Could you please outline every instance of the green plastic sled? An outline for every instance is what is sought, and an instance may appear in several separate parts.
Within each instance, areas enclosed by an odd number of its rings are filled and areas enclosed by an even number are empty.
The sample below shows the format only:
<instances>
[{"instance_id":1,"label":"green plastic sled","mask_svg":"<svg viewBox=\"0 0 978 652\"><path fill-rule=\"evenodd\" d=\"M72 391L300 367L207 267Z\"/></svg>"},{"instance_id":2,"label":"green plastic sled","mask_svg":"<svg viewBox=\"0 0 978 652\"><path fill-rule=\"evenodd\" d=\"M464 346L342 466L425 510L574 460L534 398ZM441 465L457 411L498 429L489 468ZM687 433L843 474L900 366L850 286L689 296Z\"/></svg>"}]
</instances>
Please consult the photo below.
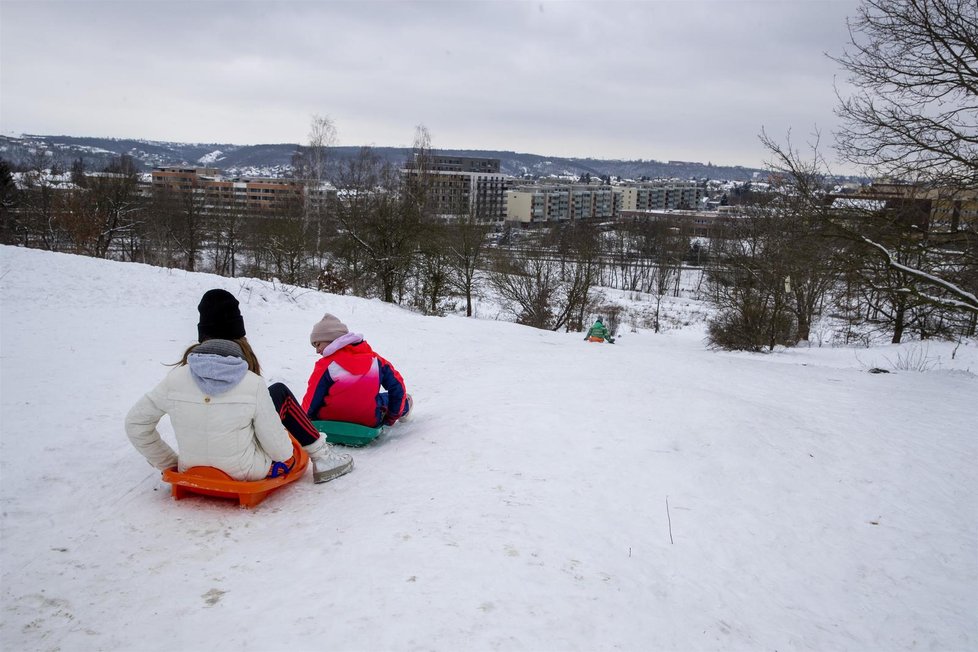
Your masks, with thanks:
<instances>
[{"instance_id":1,"label":"green plastic sled","mask_svg":"<svg viewBox=\"0 0 978 652\"><path fill-rule=\"evenodd\" d=\"M326 434L327 442L349 446L360 447L367 445L379 436L385 429L384 425L375 428L347 422L325 420L311 421L318 431Z\"/></svg>"}]
</instances>

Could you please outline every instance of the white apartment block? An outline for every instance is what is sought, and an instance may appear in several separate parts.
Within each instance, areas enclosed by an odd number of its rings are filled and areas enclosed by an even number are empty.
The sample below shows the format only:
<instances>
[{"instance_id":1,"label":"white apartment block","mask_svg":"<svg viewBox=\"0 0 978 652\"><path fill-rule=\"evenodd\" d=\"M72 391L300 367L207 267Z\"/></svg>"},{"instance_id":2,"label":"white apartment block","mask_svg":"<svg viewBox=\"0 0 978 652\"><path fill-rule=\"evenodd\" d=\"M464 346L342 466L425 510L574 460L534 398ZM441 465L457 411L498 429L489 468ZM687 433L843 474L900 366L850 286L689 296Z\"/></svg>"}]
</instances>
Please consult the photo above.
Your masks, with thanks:
<instances>
[{"instance_id":1,"label":"white apartment block","mask_svg":"<svg viewBox=\"0 0 978 652\"><path fill-rule=\"evenodd\" d=\"M506 191L506 221L524 224L585 219L614 219L624 211L696 210L705 195L705 190L694 182L660 181L623 186L614 186L587 184L520 186Z\"/></svg>"},{"instance_id":2,"label":"white apartment block","mask_svg":"<svg viewBox=\"0 0 978 652\"><path fill-rule=\"evenodd\" d=\"M670 181L657 181L617 187L621 195L620 210L695 210L699 208L701 201L705 195L705 190L694 182Z\"/></svg>"},{"instance_id":3,"label":"white apartment block","mask_svg":"<svg viewBox=\"0 0 978 652\"><path fill-rule=\"evenodd\" d=\"M616 199L614 189L610 186L570 185L572 186L524 186L506 191L506 220L526 224L544 222L555 222L585 219L612 219L616 212Z\"/></svg>"}]
</instances>

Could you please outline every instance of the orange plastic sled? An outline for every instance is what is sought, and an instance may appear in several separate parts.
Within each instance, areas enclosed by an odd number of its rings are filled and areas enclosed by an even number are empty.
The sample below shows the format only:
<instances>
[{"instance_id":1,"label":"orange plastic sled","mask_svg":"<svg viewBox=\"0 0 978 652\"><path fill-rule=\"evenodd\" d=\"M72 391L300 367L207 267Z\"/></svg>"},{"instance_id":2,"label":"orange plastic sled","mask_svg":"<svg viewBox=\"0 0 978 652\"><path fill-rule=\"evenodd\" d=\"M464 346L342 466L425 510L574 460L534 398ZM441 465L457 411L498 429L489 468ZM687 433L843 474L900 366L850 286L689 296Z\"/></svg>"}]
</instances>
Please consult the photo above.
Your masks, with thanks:
<instances>
[{"instance_id":1,"label":"orange plastic sled","mask_svg":"<svg viewBox=\"0 0 978 652\"><path fill-rule=\"evenodd\" d=\"M174 499L179 500L191 494L197 494L238 500L241 507L249 508L257 506L272 492L302 477L309 461L308 455L293 437L294 454L296 462L291 471L283 476L255 481L239 481L231 479L228 474L216 468L208 466L200 466L192 467L183 472L179 472L174 467L163 472L162 480L171 484L171 493Z\"/></svg>"},{"instance_id":2,"label":"orange plastic sled","mask_svg":"<svg viewBox=\"0 0 978 652\"><path fill-rule=\"evenodd\" d=\"M604 342L604 338L594 336L590 336L588 339L589 342Z\"/></svg>"}]
</instances>

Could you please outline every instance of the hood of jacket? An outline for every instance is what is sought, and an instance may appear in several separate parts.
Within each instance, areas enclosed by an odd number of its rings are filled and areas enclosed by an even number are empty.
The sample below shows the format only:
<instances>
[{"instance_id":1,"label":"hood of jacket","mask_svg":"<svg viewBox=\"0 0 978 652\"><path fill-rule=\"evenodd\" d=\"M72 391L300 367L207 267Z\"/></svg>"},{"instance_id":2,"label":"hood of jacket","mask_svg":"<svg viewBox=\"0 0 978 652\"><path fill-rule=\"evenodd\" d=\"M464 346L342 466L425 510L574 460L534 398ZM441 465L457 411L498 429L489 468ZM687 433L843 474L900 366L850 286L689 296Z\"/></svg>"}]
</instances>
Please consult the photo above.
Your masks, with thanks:
<instances>
[{"instance_id":1,"label":"hood of jacket","mask_svg":"<svg viewBox=\"0 0 978 652\"><path fill-rule=\"evenodd\" d=\"M238 357L226 356L204 353L191 353L188 357L188 364L192 378L199 389L206 394L213 395L218 395L228 391L239 384L248 371L248 365L246 361Z\"/></svg>"},{"instance_id":2,"label":"hood of jacket","mask_svg":"<svg viewBox=\"0 0 978 652\"><path fill-rule=\"evenodd\" d=\"M328 358L338 363L347 371L355 375L364 375L369 371L375 359L374 353L370 346L363 338L361 334L355 333L349 333L339 338L326 347L322 353L322 358Z\"/></svg>"}]
</instances>

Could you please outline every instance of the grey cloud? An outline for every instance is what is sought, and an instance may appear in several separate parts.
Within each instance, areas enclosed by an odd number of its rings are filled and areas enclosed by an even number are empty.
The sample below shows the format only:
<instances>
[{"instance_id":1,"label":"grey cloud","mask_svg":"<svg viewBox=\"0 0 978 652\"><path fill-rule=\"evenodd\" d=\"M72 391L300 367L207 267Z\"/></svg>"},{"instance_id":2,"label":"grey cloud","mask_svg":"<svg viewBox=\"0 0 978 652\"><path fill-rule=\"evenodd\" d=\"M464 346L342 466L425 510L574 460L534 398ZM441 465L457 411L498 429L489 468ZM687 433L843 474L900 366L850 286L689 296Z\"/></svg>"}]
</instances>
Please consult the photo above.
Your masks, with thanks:
<instances>
[{"instance_id":1,"label":"grey cloud","mask_svg":"<svg viewBox=\"0 0 978 652\"><path fill-rule=\"evenodd\" d=\"M792 127L799 132L834 126L832 81L836 65L822 54L840 51L846 40L845 16L855 13L856 0L825 2L744 0L723 2L173 2L164 4L136 2L2 3L0 43L4 71L0 99L3 130L215 142L296 142L304 139L313 112L334 117L342 144L409 145L415 124L424 123L433 132L435 147L509 149L558 155L633 158L690 159L757 165L763 154L756 140L762 124L775 136Z\"/></svg>"}]
</instances>

